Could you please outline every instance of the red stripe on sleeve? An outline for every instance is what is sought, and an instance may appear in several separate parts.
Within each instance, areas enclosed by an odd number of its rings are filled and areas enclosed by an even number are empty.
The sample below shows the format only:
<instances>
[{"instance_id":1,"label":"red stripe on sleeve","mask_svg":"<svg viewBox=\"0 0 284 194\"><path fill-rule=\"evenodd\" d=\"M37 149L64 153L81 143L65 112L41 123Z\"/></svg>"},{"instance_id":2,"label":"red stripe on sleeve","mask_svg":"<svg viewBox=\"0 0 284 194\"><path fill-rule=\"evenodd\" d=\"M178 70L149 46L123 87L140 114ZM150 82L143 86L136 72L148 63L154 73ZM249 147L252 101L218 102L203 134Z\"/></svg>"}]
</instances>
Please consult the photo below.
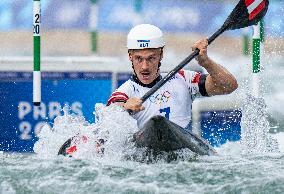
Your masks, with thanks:
<instances>
[{"instance_id":1,"label":"red stripe on sleeve","mask_svg":"<svg viewBox=\"0 0 284 194\"><path fill-rule=\"evenodd\" d=\"M125 93L119 92L115 92L110 96L114 96L121 95L128 99L129 98Z\"/></svg>"},{"instance_id":2,"label":"red stripe on sleeve","mask_svg":"<svg viewBox=\"0 0 284 194\"><path fill-rule=\"evenodd\" d=\"M179 73L186 81L185 74L185 73L183 69L182 69L178 71L178 75Z\"/></svg>"},{"instance_id":3,"label":"red stripe on sleeve","mask_svg":"<svg viewBox=\"0 0 284 194\"><path fill-rule=\"evenodd\" d=\"M114 92L110 98L109 99L107 103L107 107L108 106L112 103L113 103L117 101L126 101L130 98L124 93L118 92Z\"/></svg>"},{"instance_id":4,"label":"red stripe on sleeve","mask_svg":"<svg viewBox=\"0 0 284 194\"><path fill-rule=\"evenodd\" d=\"M200 73L196 73L192 81L190 82L193 83L199 83L201 75Z\"/></svg>"},{"instance_id":5,"label":"red stripe on sleeve","mask_svg":"<svg viewBox=\"0 0 284 194\"><path fill-rule=\"evenodd\" d=\"M253 20L255 16L257 16L265 7L265 1L263 1L258 5L259 6L255 8L249 15L249 20Z\"/></svg>"},{"instance_id":6,"label":"red stripe on sleeve","mask_svg":"<svg viewBox=\"0 0 284 194\"><path fill-rule=\"evenodd\" d=\"M108 106L113 103L115 102L122 101L127 101L127 99L125 98L116 97L112 97L108 100L107 105Z\"/></svg>"}]
</instances>

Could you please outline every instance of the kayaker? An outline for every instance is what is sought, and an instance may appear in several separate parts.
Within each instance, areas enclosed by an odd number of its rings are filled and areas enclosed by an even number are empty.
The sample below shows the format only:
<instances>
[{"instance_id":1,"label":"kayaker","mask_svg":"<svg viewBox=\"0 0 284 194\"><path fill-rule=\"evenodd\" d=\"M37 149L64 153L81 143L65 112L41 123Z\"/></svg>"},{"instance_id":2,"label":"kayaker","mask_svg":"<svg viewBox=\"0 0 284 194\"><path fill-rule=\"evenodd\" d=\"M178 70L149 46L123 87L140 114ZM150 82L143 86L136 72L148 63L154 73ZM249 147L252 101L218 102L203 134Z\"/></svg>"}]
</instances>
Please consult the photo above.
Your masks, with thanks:
<instances>
[{"instance_id":1,"label":"kayaker","mask_svg":"<svg viewBox=\"0 0 284 194\"><path fill-rule=\"evenodd\" d=\"M228 94L237 89L238 85L234 76L225 68L208 57L207 53L208 39L202 39L196 42L192 47L194 51L197 47L200 51L197 58L198 64L206 69L209 74L204 74L187 70L181 70L171 79L142 104L141 97L155 85L164 75L160 73L161 61L163 57L163 49L165 45L162 31L156 26L148 24L140 24L131 29L127 37L127 44L129 60L132 62L133 74L130 79L113 92L109 99L107 104L115 103L125 108L134 112L133 116L137 121L139 129L151 118L156 115L162 115L171 121L186 129L191 130L192 104L196 96L211 96L224 94Z\"/></svg>"}]
</instances>

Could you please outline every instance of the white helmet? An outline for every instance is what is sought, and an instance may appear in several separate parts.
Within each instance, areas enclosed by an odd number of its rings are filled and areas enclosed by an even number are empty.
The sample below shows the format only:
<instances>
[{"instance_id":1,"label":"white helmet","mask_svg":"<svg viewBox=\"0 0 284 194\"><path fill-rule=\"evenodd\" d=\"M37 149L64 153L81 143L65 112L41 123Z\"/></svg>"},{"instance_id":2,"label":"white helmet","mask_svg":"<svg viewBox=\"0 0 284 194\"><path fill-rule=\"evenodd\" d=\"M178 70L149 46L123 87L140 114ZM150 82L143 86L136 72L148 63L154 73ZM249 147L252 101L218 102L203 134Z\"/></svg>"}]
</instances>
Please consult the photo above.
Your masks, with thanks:
<instances>
[{"instance_id":1,"label":"white helmet","mask_svg":"<svg viewBox=\"0 0 284 194\"><path fill-rule=\"evenodd\" d=\"M140 49L155 48L159 48L165 46L165 43L163 39L163 34L161 30L157 27L153 25L147 24L141 24L132 28L128 34L127 39L127 48L130 49Z\"/></svg>"}]
</instances>

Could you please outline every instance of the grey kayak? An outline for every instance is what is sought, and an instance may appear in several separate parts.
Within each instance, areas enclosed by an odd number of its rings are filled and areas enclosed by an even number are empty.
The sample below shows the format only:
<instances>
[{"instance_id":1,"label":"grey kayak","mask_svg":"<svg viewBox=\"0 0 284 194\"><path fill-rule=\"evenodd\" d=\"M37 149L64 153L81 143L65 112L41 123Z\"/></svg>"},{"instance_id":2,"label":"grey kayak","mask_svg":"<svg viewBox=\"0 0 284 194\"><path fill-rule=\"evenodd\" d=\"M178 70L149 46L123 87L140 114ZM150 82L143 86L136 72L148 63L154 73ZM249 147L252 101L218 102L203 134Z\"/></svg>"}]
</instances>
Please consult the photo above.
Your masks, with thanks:
<instances>
[{"instance_id":1,"label":"grey kayak","mask_svg":"<svg viewBox=\"0 0 284 194\"><path fill-rule=\"evenodd\" d=\"M162 116L154 116L144 125L142 129L135 133L133 136L136 147L146 147L153 150L158 152L162 151L169 152L185 148L187 148L196 153L200 155L214 155L217 153L214 149L206 140L199 136L191 132L185 130L178 125L168 120Z\"/></svg>"},{"instance_id":2,"label":"grey kayak","mask_svg":"<svg viewBox=\"0 0 284 194\"><path fill-rule=\"evenodd\" d=\"M140 147L147 148L154 151L154 153L166 152L170 152L181 149L187 148L196 153L200 155L213 155L217 153L212 146L203 138L191 132L183 130L185 129L161 116L153 116L144 126L144 127L133 135L133 139L136 147ZM75 136L69 139L59 148L58 155L72 156L70 155L77 150L71 151L70 149L74 143L72 143L76 138L81 136ZM104 144L104 141L100 143Z\"/></svg>"}]
</instances>

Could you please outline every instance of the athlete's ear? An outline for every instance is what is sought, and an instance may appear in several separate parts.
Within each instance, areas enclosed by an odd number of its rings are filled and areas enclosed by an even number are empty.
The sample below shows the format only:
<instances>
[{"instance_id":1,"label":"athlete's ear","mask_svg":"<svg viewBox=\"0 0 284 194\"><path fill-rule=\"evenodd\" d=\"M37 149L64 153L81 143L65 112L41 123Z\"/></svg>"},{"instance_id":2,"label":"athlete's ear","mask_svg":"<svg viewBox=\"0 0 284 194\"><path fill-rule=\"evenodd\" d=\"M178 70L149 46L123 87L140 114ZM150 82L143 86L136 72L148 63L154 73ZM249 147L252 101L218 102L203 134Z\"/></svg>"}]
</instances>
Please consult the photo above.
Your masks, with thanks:
<instances>
[{"instance_id":1,"label":"athlete's ear","mask_svg":"<svg viewBox=\"0 0 284 194\"><path fill-rule=\"evenodd\" d=\"M128 50L128 56L130 61L132 62L133 58L132 57L132 53L134 53L130 50Z\"/></svg>"}]
</instances>

